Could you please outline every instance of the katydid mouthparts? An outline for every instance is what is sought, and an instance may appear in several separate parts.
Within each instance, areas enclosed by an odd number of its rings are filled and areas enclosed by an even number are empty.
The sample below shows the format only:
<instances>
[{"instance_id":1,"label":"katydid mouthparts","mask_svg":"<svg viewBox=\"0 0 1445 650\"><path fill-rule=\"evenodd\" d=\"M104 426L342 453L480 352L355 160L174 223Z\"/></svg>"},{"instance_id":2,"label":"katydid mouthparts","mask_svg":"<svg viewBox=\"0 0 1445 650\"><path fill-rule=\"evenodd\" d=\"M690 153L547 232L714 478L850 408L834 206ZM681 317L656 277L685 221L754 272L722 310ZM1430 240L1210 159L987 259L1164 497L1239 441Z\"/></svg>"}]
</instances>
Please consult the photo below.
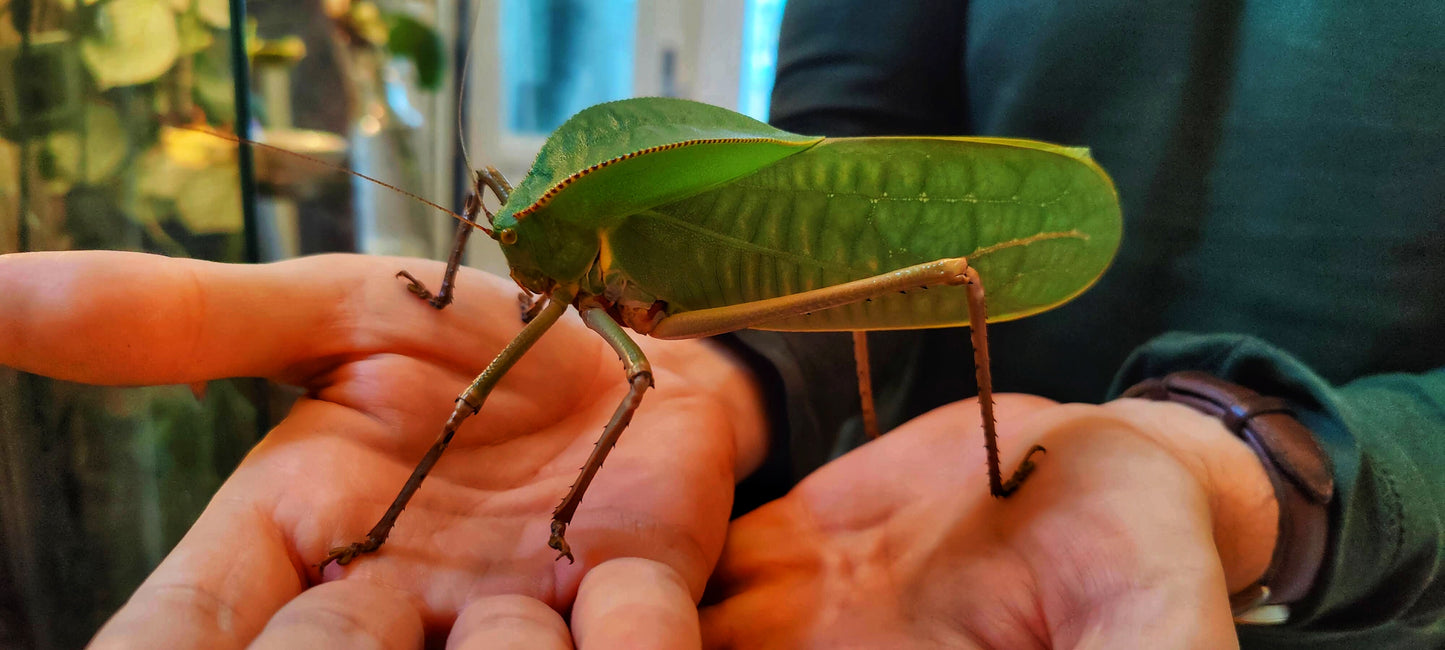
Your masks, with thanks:
<instances>
[{"instance_id":1,"label":"katydid mouthparts","mask_svg":"<svg viewBox=\"0 0 1445 650\"><path fill-rule=\"evenodd\" d=\"M1034 469L1035 445L1006 480L1001 473L994 423L986 322L1014 319L1049 310L1080 294L1100 278L1118 248L1123 223L1114 184L1085 150L1020 139L980 137L894 137L826 138L788 133L722 108L678 99L642 98L595 105L570 118L548 138L528 174L515 189L493 168L476 171L444 278L435 294L405 270L408 289L440 310L450 303L463 248L474 227L499 242L517 285L538 300L525 327L459 397L447 423L386 512L362 541L333 549L319 565L344 564L379 547L464 420L478 412L495 384L570 306L622 357L630 388L571 488L553 513L549 546L573 560L565 534L588 486L653 383L649 362L624 329L664 339L702 337L742 329L855 332L863 389L868 389L863 331L970 326L991 493L999 498L1013 494ZM873 432L871 400L864 393L864 417ZM501 206L493 213L482 200L490 191Z\"/></svg>"}]
</instances>

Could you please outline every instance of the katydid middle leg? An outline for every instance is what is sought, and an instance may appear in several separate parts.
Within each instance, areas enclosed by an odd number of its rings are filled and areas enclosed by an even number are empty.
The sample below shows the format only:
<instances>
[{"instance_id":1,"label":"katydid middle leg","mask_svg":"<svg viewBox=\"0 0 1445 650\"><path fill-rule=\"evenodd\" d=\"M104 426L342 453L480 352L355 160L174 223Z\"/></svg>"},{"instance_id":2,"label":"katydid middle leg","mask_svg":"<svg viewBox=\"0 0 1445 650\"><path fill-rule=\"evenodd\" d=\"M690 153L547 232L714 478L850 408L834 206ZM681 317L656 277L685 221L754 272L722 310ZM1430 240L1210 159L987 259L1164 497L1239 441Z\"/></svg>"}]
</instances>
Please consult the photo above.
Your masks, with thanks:
<instances>
[{"instance_id":1,"label":"katydid middle leg","mask_svg":"<svg viewBox=\"0 0 1445 650\"><path fill-rule=\"evenodd\" d=\"M786 296L732 306L685 312L664 318L649 334L658 338L684 338L713 335L744 328L761 326L790 317L854 303L892 292L933 285L966 285L981 416L984 434L991 494L997 497L1007 497L1015 491L1036 467L1031 456L1044 450L1043 446L1033 445L1008 480L1002 480L993 407L991 374L986 328L986 298L983 285L976 270L962 257L921 264L842 284Z\"/></svg>"},{"instance_id":2,"label":"katydid middle leg","mask_svg":"<svg viewBox=\"0 0 1445 650\"><path fill-rule=\"evenodd\" d=\"M854 347L855 368L858 382L863 428L869 440L878 438L880 433L872 391L871 372L869 357L866 331L853 331L852 336Z\"/></svg>"},{"instance_id":3,"label":"katydid middle leg","mask_svg":"<svg viewBox=\"0 0 1445 650\"><path fill-rule=\"evenodd\" d=\"M487 397L500 379L560 317L568 309L572 296L559 290L551 296L547 305L494 359L491 363L456 400L456 404L441 433L418 464L388 509L364 539L346 546L333 548L318 566L322 570L333 561L344 566L357 556L375 551L385 542L398 517L449 444L463 421L480 410Z\"/></svg>"},{"instance_id":4,"label":"katydid middle leg","mask_svg":"<svg viewBox=\"0 0 1445 650\"><path fill-rule=\"evenodd\" d=\"M553 512L549 546L559 552L558 559L565 557L571 562L575 561L565 538L566 527L571 521L587 488L637 409L646 390L654 385L650 364L641 350L616 321L600 306L593 304L582 304L580 309L583 322L607 341L622 359L629 384L629 391L617 408L568 493Z\"/></svg>"}]
</instances>

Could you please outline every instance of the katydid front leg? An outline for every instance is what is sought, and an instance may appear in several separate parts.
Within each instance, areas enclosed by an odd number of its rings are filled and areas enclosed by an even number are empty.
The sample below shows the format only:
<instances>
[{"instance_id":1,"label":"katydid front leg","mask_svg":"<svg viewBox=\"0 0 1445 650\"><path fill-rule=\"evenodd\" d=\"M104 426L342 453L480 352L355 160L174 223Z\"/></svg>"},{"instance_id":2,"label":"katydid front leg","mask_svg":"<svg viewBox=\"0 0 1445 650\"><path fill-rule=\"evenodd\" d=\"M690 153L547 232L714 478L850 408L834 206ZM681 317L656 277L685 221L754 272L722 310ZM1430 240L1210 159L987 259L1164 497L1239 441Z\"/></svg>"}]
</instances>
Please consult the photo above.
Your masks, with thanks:
<instances>
[{"instance_id":1,"label":"katydid front leg","mask_svg":"<svg viewBox=\"0 0 1445 650\"><path fill-rule=\"evenodd\" d=\"M449 255L441 286L436 295L429 291L423 283L406 270L399 271L395 277L408 279L407 289L419 298L426 301L438 310L443 309L454 300L455 279L462 261L464 250L473 230L481 226L477 221L477 215L486 212L482 196L484 189L490 189L503 206L508 199L512 189L500 172L492 166L474 173L474 187L467 197L462 216L463 220L458 222L453 247Z\"/></svg>"},{"instance_id":2,"label":"katydid front leg","mask_svg":"<svg viewBox=\"0 0 1445 650\"><path fill-rule=\"evenodd\" d=\"M551 296L547 305L497 356L491 363L457 399L456 404L441 433L416 467L386 512L363 540L341 547L333 548L318 566L322 570L333 561L344 566L357 556L375 551L385 542L398 517L445 450L463 421L480 410L488 395L497 383L546 331L556 322L569 306L573 296L559 289Z\"/></svg>"},{"instance_id":3,"label":"katydid front leg","mask_svg":"<svg viewBox=\"0 0 1445 650\"><path fill-rule=\"evenodd\" d=\"M475 226L475 215L470 204L473 196L469 196L467 209L462 213L466 221L459 221L454 238L454 244L448 259L440 290L435 294L429 291L424 284L408 271L400 270L395 277L404 278L409 281L407 288L412 294L426 301L438 310L443 309L453 301L454 297L455 278L460 266L465 247Z\"/></svg>"},{"instance_id":4,"label":"katydid front leg","mask_svg":"<svg viewBox=\"0 0 1445 650\"><path fill-rule=\"evenodd\" d=\"M630 388L612 417L568 493L554 511L551 526L551 534L548 545L559 552L558 560L564 557L574 563L574 558L565 539L566 527L571 521L590 483L640 405L644 392L654 385L650 365L642 351L615 320L598 305L588 303L579 306L583 322L607 341L622 360Z\"/></svg>"},{"instance_id":5,"label":"katydid front leg","mask_svg":"<svg viewBox=\"0 0 1445 650\"><path fill-rule=\"evenodd\" d=\"M761 326L791 317L857 302L888 293L933 285L966 285L973 347L991 494L1000 498L1010 496L1036 468L1031 456L1046 449L1039 445L1032 446L1008 480L1002 480L993 408L991 375L986 328L986 297L981 279L965 258L950 258L905 268L830 287L750 303L681 313L664 318L649 334L658 338L687 338L713 335L744 328Z\"/></svg>"}]
</instances>

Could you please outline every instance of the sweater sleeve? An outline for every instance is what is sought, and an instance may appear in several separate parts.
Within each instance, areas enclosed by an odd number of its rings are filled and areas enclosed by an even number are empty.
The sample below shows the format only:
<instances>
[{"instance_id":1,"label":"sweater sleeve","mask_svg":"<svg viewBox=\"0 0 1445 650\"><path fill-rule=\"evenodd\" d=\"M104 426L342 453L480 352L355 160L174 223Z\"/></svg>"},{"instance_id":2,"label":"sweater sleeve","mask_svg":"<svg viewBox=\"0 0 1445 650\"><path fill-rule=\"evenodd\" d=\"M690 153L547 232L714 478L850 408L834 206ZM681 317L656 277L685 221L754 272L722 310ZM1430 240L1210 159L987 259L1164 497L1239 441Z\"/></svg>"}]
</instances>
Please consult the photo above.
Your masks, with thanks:
<instances>
[{"instance_id":1,"label":"sweater sleeve","mask_svg":"<svg viewBox=\"0 0 1445 650\"><path fill-rule=\"evenodd\" d=\"M1267 395L1284 398L1321 441L1333 463L1336 482L1328 552L1312 594L1292 608L1291 621L1278 627L1241 626L1242 646L1276 648L1445 647L1445 574L1440 563L1445 552L1445 397L1445 367L1419 374L1385 374L1361 378L1342 385L1332 385L1294 357L1257 339L1238 335L1166 334L1140 347L1123 365L1110 393L1115 395L1138 381L1182 370L1201 370Z\"/></svg>"},{"instance_id":2,"label":"sweater sleeve","mask_svg":"<svg viewBox=\"0 0 1445 650\"><path fill-rule=\"evenodd\" d=\"M1445 647L1445 588L1440 585L1445 470L1445 337L1440 337L1442 258L1440 185L1403 179L1439 177L1445 133L1440 119L1439 28L1445 15L1438 2L1411 2L1387 16L1352 3L1325 3L1308 13L1271 5L1137 3L1120 0L1038 7L1009 1L887 3L794 0L785 8L772 122L795 132L840 135L975 133L1031 137L1091 146L1118 184L1126 218L1125 248L1100 285L1061 309L991 330L996 388L1071 401L1099 401L1111 370L1120 367L1113 394L1145 377L1194 368L1291 401L1333 458L1337 484L1330 551L1312 596L1296 606L1287 626L1240 628L1246 648ZM772 469L795 480L861 440L848 336L743 332L737 337L767 369L778 432ZM875 390L885 430L938 405L973 393L967 335L953 330L870 333ZM1252 337L1155 334L1181 328L1257 333L1299 354L1304 362Z\"/></svg>"}]
</instances>

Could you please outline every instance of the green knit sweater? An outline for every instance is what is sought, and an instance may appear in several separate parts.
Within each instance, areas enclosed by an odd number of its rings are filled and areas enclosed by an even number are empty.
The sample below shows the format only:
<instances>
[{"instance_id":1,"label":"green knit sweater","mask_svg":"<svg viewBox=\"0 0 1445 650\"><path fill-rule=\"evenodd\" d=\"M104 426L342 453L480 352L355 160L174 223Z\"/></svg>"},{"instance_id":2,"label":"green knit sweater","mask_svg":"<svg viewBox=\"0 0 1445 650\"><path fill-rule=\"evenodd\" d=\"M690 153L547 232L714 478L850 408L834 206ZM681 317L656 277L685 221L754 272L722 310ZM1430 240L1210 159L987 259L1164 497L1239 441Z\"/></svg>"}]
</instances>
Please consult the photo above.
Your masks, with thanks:
<instances>
[{"instance_id":1,"label":"green knit sweater","mask_svg":"<svg viewBox=\"0 0 1445 650\"><path fill-rule=\"evenodd\" d=\"M772 122L791 131L826 135L973 134L1016 136L1087 146L1116 180L1125 213L1124 244L1113 266L1096 288L1056 311L990 328L997 390L1035 393L1063 401L1104 401L1140 379L1182 369L1204 370L1295 404L1332 456L1337 480L1329 555L1314 592L1284 627L1241 627L1245 648L1445 647L1445 592L1440 568L1445 544L1445 3L1434 0L1395 3L1388 8L1350 1L1288 2L989 1L877 3L860 0L789 0L782 34ZM740 490L740 501L763 499L861 441L856 403L838 403L853 390L848 336L744 332L737 337L761 359L778 407L779 436L768 466ZM888 427L974 392L967 334L943 330L870 334L881 419Z\"/></svg>"}]
</instances>

